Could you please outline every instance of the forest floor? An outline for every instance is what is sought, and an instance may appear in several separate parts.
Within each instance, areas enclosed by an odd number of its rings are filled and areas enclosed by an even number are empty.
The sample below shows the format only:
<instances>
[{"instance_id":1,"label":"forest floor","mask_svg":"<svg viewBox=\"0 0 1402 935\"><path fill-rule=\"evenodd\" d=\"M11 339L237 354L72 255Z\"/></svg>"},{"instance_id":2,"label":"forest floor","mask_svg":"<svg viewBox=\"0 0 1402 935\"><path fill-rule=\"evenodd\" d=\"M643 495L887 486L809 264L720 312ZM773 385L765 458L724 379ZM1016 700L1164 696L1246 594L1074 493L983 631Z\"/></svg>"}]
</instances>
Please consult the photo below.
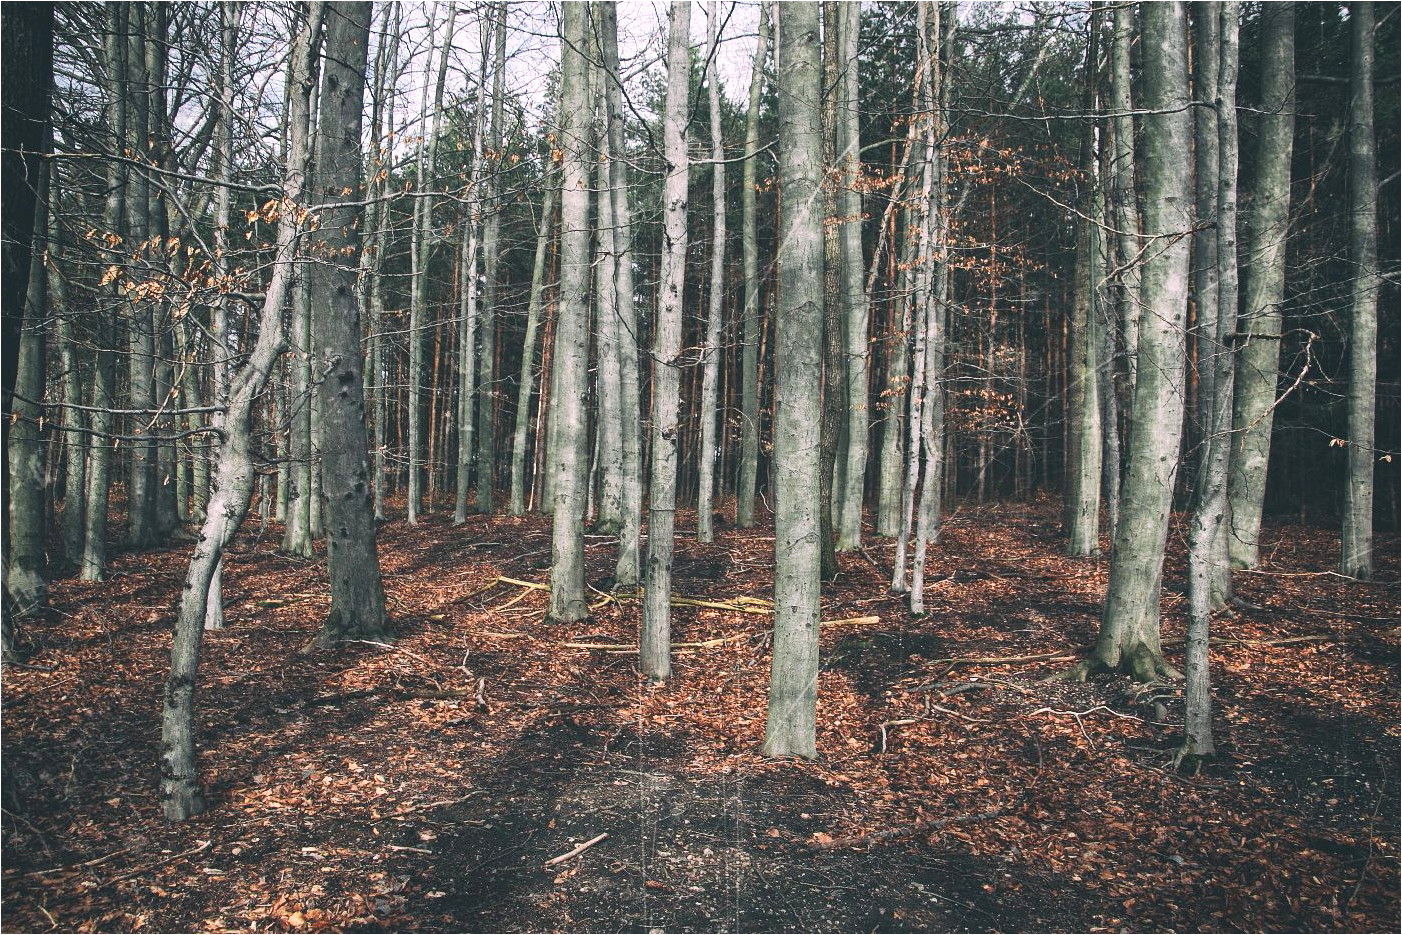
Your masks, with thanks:
<instances>
[{"instance_id":1,"label":"forest floor","mask_svg":"<svg viewBox=\"0 0 1402 935\"><path fill-rule=\"evenodd\" d=\"M1356 584L1333 575L1336 534L1306 526L1270 526L1262 571L1237 576L1240 596L1259 607L1217 620L1213 673L1219 758L1191 777L1166 769L1182 731L1179 686L1143 692L1121 678L1047 684L1094 635L1107 562L1064 558L1052 502L956 510L930 560L930 613L915 619L886 593L892 546L884 539L841 559L842 575L825 594L824 619L877 617L823 628L818 763L770 762L759 757L768 673L767 614L700 606L676 607L672 637L681 643L736 638L677 651L673 681L649 691L629 654L564 644L635 644L640 612L636 601L605 601L579 626L543 624L544 593L501 580L545 581L550 528L543 518L476 517L457 529L439 512L412 529L399 519L383 526L380 546L397 641L303 654L327 610L325 564L277 555L278 530L250 522L227 560L228 629L207 635L197 698L209 812L178 827L163 823L156 798L158 715L174 607L187 557L184 548L117 555L107 584L55 583L51 613L22 632L32 668L5 667L3 724L3 930L8 931L1396 931L1399 918L1399 714L1397 537L1379 537L1380 584ZM772 594L772 534L721 526L714 546L694 543L694 515L679 520L675 592L724 605ZM1175 530L1163 607L1170 660L1182 659L1182 529ZM612 572L612 539L588 538L589 581L600 583ZM605 834L576 857L549 861Z\"/></svg>"}]
</instances>

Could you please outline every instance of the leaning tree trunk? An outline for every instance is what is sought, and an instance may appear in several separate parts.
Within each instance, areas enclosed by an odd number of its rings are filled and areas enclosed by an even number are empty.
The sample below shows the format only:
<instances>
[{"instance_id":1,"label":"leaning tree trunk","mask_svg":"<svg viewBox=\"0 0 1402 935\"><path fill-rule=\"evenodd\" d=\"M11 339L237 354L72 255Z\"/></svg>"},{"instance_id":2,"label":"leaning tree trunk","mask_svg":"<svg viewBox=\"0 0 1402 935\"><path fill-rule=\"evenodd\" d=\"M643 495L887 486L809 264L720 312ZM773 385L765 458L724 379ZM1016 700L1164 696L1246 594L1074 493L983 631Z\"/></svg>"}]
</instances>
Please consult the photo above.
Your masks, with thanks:
<instances>
[{"instance_id":1,"label":"leaning tree trunk","mask_svg":"<svg viewBox=\"0 0 1402 935\"><path fill-rule=\"evenodd\" d=\"M721 353L720 342L723 308L726 225L724 148L721 127L720 96L716 57L719 39L718 11L714 0L707 4L709 40L707 90L709 106L712 168L712 247L707 321L703 351L704 363L700 412L702 428L698 466L697 539L703 543L713 542L713 504L717 450L717 403Z\"/></svg>"},{"instance_id":2,"label":"leaning tree trunk","mask_svg":"<svg viewBox=\"0 0 1402 935\"><path fill-rule=\"evenodd\" d=\"M1216 295L1201 296L1215 305L1212 335L1200 332L1199 355L1200 378L1211 370L1210 391L1199 396L1203 450L1198 469L1188 536L1188 596L1189 614L1185 652L1185 740L1176 757L1180 762L1197 761L1215 754L1211 723L1211 703L1208 659L1211 613L1220 606L1218 588L1227 558L1223 544L1227 504L1226 489L1230 454L1231 406L1235 359L1230 347L1237 323L1237 209L1238 141L1236 105L1240 3L1229 1L1200 5L1204 15L1218 15L1215 49L1202 48L1203 59L1214 55L1220 65L1212 72L1200 98L1212 100L1215 119L1212 126L1199 125L1199 133L1211 133L1217 141L1212 149L1219 159L1211 174L1218 182L1213 212L1216 244L1213 252L1218 274L1210 279Z\"/></svg>"},{"instance_id":3,"label":"leaning tree trunk","mask_svg":"<svg viewBox=\"0 0 1402 935\"><path fill-rule=\"evenodd\" d=\"M1192 225L1191 167L1183 158L1193 142L1187 67L1186 5L1176 0L1141 7L1145 98L1145 234L1155 240L1143 272L1142 303L1147 312L1141 319L1138 358L1139 363L1128 448L1128 464L1119 524L1113 540L1109 583L1098 639L1088 658L1071 670L1071 677L1080 679L1099 668L1126 672L1144 682L1175 673L1163 659L1159 630L1159 592L1182 430L1186 344L1185 335L1188 283L1188 232Z\"/></svg>"},{"instance_id":4,"label":"leaning tree trunk","mask_svg":"<svg viewBox=\"0 0 1402 935\"><path fill-rule=\"evenodd\" d=\"M776 5L780 177L784 208L779 249L780 280L776 308L776 368L775 461L784 468L776 473L774 634L763 754L816 758L816 713L820 609L819 398L814 378L822 359L823 245L821 186L822 167L819 116L822 81L818 57L819 16L817 3L793 2Z\"/></svg>"},{"instance_id":5,"label":"leaning tree trunk","mask_svg":"<svg viewBox=\"0 0 1402 935\"><path fill-rule=\"evenodd\" d=\"M322 212L310 248L322 261L314 313L320 383L321 454L331 606L316 642L323 648L345 640L379 640L385 637L385 599L378 562L365 414L359 299L356 290L356 267L359 261L361 212L355 192L361 176L361 127L372 8L371 2L332 2L326 33L325 73L321 95L317 182L323 203L333 206Z\"/></svg>"},{"instance_id":6,"label":"leaning tree trunk","mask_svg":"<svg viewBox=\"0 0 1402 935\"><path fill-rule=\"evenodd\" d=\"M755 524L754 507L757 486L759 439L759 403L758 358L761 287L757 230L757 184L760 140L760 107L764 68L769 42L769 21L766 4L761 4L759 15L759 30L749 90L745 127L745 160L743 164L741 194L744 295L742 317L741 384L741 438L737 489L736 524L741 528L750 528Z\"/></svg>"},{"instance_id":7,"label":"leaning tree trunk","mask_svg":"<svg viewBox=\"0 0 1402 935\"><path fill-rule=\"evenodd\" d=\"M1295 4L1283 1L1262 6L1262 72L1255 173L1250 183L1251 224L1244 254L1246 266L1240 330L1242 334L1235 390L1229 500L1230 525L1227 545L1233 567L1253 568L1259 560L1259 538L1277 390L1290 190L1290 171L1294 133L1294 48Z\"/></svg>"},{"instance_id":8,"label":"leaning tree trunk","mask_svg":"<svg viewBox=\"0 0 1402 935\"><path fill-rule=\"evenodd\" d=\"M536 383L536 350L545 286L545 269L556 198L556 186L547 173L543 183L545 189L536 241L517 394L516 413L513 437L511 475L510 512L514 517L526 514L526 463L529 434L531 403Z\"/></svg>"},{"instance_id":9,"label":"leaning tree trunk","mask_svg":"<svg viewBox=\"0 0 1402 935\"><path fill-rule=\"evenodd\" d=\"M258 322L258 335L249 357L231 383L219 459L207 513L191 557L182 594L171 651L171 667L163 695L160 765L162 809L168 821L186 820L205 809L196 760L194 691L210 583L225 548L232 539L247 512L254 481L252 416L256 400L282 349L281 313L290 286L300 227L298 218L306 176L308 115L315 78L316 51L326 4L313 0L295 43L288 71L288 152L282 183L283 195L271 273Z\"/></svg>"},{"instance_id":10,"label":"leaning tree trunk","mask_svg":"<svg viewBox=\"0 0 1402 935\"><path fill-rule=\"evenodd\" d=\"M585 500L584 462L588 435L585 402L587 393L590 257L589 203L590 172L590 109L586 51L589 39L588 6L582 3L568 3L563 8L560 148L562 152L561 231L560 281L551 388L548 467L553 476L552 554L548 618L564 624L584 618L589 611L584 597L583 530Z\"/></svg>"},{"instance_id":11,"label":"leaning tree trunk","mask_svg":"<svg viewBox=\"0 0 1402 935\"><path fill-rule=\"evenodd\" d=\"M687 236L686 214L688 185L686 118L690 67L689 57L690 2L673 2L670 6L667 67L667 88L664 121L664 157L666 164L663 249L653 353L652 463L649 490L649 514L644 609L639 659L644 676L657 681L670 676L670 605L678 461L679 377Z\"/></svg>"},{"instance_id":12,"label":"leaning tree trunk","mask_svg":"<svg viewBox=\"0 0 1402 935\"><path fill-rule=\"evenodd\" d=\"M1354 269L1352 284L1349 356L1347 467L1342 528L1340 572L1363 581L1372 577L1373 486L1375 461L1374 436L1378 335L1377 310L1380 281L1377 256L1377 204L1378 192L1373 113L1374 10L1372 2L1351 3L1351 95L1349 125L1349 253Z\"/></svg>"}]
</instances>

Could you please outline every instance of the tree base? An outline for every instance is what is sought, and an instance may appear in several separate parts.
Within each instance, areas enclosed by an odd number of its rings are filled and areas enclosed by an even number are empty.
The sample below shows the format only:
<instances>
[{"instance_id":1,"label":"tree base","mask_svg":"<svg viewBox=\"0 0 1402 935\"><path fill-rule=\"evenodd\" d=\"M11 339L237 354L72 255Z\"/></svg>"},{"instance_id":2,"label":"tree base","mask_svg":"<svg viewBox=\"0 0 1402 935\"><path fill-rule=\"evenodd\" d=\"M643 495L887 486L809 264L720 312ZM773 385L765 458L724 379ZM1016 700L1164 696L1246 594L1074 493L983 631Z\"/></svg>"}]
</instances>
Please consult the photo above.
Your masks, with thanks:
<instances>
[{"instance_id":1,"label":"tree base","mask_svg":"<svg viewBox=\"0 0 1402 935\"><path fill-rule=\"evenodd\" d=\"M208 807L201 790L195 783L186 781L171 782L163 791L162 802L163 814L167 821L174 822L183 821L203 813Z\"/></svg>"},{"instance_id":2,"label":"tree base","mask_svg":"<svg viewBox=\"0 0 1402 935\"><path fill-rule=\"evenodd\" d=\"M1137 682L1148 683L1169 680L1177 681L1183 679L1183 674L1167 663L1161 652L1139 641L1129 647L1119 649L1118 658L1112 658L1107 650L1096 647L1087 657L1065 672L1052 677L1048 681L1086 682L1089 677L1100 672L1108 672L1127 675Z\"/></svg>"}]
</instances>

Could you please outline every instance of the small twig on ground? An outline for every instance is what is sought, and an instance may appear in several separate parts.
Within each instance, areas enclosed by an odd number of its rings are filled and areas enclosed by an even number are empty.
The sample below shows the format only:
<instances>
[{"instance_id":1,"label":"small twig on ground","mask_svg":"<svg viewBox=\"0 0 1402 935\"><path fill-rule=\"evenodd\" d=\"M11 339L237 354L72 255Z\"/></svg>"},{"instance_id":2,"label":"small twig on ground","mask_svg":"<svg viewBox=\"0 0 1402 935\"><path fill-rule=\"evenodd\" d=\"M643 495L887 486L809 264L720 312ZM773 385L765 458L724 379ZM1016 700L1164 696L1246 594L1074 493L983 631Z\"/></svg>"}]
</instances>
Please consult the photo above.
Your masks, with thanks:
<instances>
[{"instance_id":1,"label":"small twig on ground","mask_svg":"<svg viewBox=\"0 0 1402 935\"><path fill-rule=\"evenodd\" d=\"M577 846L571 850L548 860L542 866L549 867L558 864L578 855L587 849L602 841L608 837L608 833L604 832Z\"/></svg>"},{"instance_id":2,"label":"small twig on ground","mask_svg":"<svg viewBox=\"0 0 1402 935\"><path fill-rule=\"evenodd\" d=\"M148 871L174 862L201 852L209 848L213 841L207 840L200 843L194 848L145 864L126 872L115 876L102 883L99 887L105 887L142 874Z\"/></svg>"}]
</instances>

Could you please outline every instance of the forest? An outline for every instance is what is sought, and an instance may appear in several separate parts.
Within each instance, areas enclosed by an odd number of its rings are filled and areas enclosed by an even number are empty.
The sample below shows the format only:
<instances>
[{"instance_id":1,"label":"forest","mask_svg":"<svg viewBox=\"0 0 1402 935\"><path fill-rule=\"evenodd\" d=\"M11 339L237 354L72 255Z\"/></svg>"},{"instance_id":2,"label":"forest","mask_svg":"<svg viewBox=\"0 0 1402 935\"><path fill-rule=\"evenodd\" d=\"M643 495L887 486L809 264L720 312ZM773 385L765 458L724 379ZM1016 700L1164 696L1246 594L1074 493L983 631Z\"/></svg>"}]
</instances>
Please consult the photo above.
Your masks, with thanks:
<instances>
[{"instance_id":1,"label":"forest","mask_svg":"<svg viewBox=\"0 0 1402 935\"><path fill-rule=\"evenodd\" d=\"M2 4L4 567L0 929L48 931L1395 931L1402 913L1399 664L1399 5L1395 3L1073 0L819 2L502 0L70 0Z\"/></svg>"}]
</instances>

